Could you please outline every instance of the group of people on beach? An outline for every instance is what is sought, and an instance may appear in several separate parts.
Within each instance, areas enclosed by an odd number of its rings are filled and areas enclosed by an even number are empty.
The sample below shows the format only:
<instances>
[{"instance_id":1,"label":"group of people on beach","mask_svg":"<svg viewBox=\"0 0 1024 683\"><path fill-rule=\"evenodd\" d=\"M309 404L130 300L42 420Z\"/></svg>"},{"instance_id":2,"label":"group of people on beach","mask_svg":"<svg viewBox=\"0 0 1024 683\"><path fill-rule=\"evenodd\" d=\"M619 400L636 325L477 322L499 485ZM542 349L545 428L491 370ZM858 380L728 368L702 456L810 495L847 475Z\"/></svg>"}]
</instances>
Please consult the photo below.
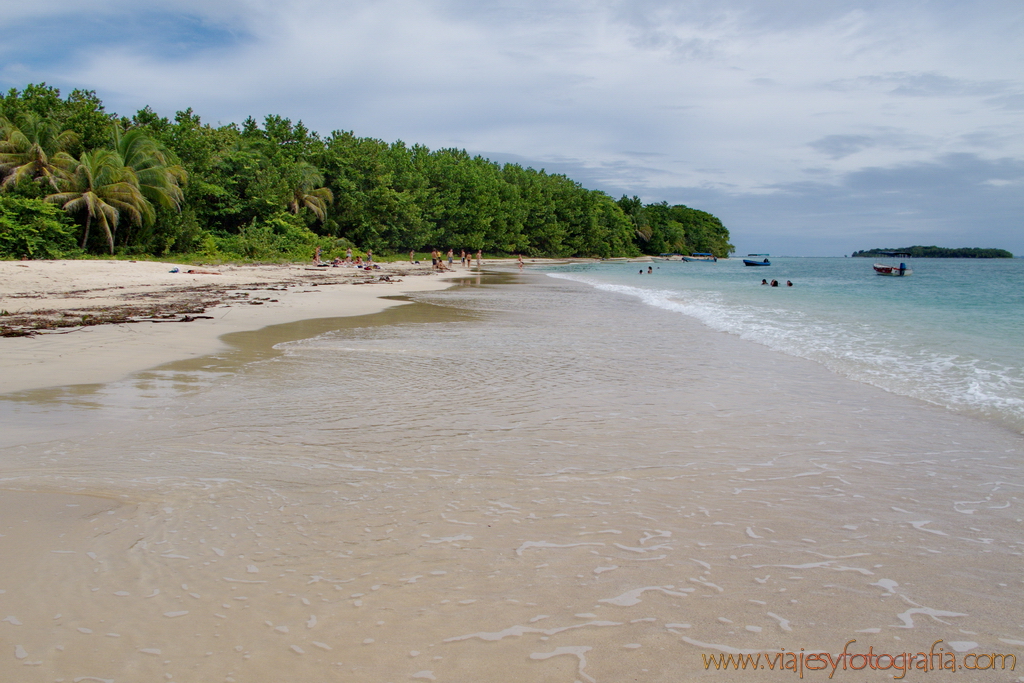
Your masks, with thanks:
<instances>
[{"instance_id":1,"label":"group of people on beach","mask_svg":"<svg viewBox=\"0 0 1024 683\"><path fill-rule=\"evenodd\" d=\"M347 248L345 258L336 257L329 263L322 261L322 248L317 245L312 260L313 265L319 267L328 267L351 266L368 269L377 269L381 267L373 263L373 254L371 250L367 250L365 260L357 254L354 258L352 248ZM432 249L431 253L432 263L432 269L436 271L445 271L452 270L454 261L454 249L448 249L446 256L436 249ZM460 253L461 265L467 268L472 268L473 252L462 249ZM479 269L482 264L482 250L476 250L476 264ZM409 255L410 264L418 263L415 258L415 250L410 250ZM522 258L520 255L519 260L520 268L522 268Z\"/></svg>"},{"instance_id":2,"label":"group of people on beach","mask_svg":"<svg viewBox=\"0 0 1024 683\"><path fill-rule=\"evenodd\" d=\"M321 267L329 267L351 266L359 268L376 269L380 268L373 263L373 255L372 250L367 250L365 260L360 256L353 257L352 247L347 249L345 258L336 257L329 263L322 262L322 250L320 246L317 246L312 260L314 266Z\"/></svg>"},{"instance_id":3,"label":"group of people on beach","mask_svg":"<svg viewBox=\"0 0 1024 683\"><path fill-rule=\"evenodd\" d=\"M770 284L771 287L780 287L778 280L773 279ZM762 279L761 285L769 286L769 282L765 279ZM789 280L786 280L786 287L792 287L793 283Z\"/></svg>"},{"instance_id":4,"label":"group of people on beach","mask_svg":"<svg viewBox=\"0 0 1024 683\"><path fill-rule=\"evenodd\" d=\"M431 253L432 263L432 269L440 272L452 270L454 261L454 250L450 248L445 256L438 249L432 249ZM472 251L468 251L464 249L460 251L460 262L463 267L468 268L472 267L473 256ZM476 264L479 269L482 264L482 250L478 250L476 254ZM409 255L410 264L416 263L414 250L410 250Z\"/></svg>"}]
</instances>

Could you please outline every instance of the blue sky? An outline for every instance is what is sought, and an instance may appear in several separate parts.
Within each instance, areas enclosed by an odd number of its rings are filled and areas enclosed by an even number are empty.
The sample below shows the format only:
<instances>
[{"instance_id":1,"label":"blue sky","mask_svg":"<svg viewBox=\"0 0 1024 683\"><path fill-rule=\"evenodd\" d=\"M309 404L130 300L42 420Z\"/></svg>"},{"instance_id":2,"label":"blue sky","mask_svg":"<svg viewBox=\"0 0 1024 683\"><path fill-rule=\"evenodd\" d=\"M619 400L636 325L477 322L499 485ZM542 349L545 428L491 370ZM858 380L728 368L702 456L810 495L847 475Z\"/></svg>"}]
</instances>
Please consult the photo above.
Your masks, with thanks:
<instances>
[{"instance_id":1,"label":"blue sky","mask_svg":"<svg viewBox=\"0 0 1024 683\"><path fill-rule=\"evenodd\" d=\"M44 81L67 92L76 87L95 90L111 111L128 115L148 104L165 116L188 107L213 124L279 113L319 131L352 130L358 135L469 150L502 162L513 161L568 175L590 188L713 211L730 229L738 252L837 256L857 249L925 244L1006 248L1024 255L1024 3L1013 1L834 2L829 0L512 0L493 2L482 0L204 0L37 0L0 6L0 85L6 88Z\"/></svg>"}]
</instances>

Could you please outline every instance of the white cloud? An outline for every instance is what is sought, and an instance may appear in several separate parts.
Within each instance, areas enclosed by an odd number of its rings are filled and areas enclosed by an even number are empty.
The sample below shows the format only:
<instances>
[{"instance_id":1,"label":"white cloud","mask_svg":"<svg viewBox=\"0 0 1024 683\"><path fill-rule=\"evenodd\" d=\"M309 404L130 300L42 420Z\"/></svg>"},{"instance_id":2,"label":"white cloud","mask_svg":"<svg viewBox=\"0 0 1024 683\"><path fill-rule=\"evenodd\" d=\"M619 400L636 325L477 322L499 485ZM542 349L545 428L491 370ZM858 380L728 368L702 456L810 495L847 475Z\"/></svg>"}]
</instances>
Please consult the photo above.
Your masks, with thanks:
<instances>
[{"instance_id":1,"label":"white cloud","mask_svg":"<svg viewBox=\"0 0 1024 683\"><path fill-rule=\"evenodd\" d=\"M1024 12L1003 2L916 4L787 0L583 0L482 2L478 0L290 1L255 0L92 3L87 13L74 2L51 0L0 9L0 22L18 26L24 35L55 21L120 21L134 28L89 44L72 32L65 48L67 59L57 62L24 58L0 74L12 87L33 80L97 90L111 109L126 114L148 104L165 115L189 106L210 122L226 122L273 113L304 120L314 130L353 129L357 134L515 156L615 191L621 188L649 199L688 200L670 195L682 188L703 188L718 198L772 194L808 181L820 192L803 200L827 205L825 191L843 191L845 180L863 169L904 167L967 154L981 159L1024 158L1024 127L1019 114L1024 98ZM751 228L722 215L734 232Z\"/></svg>"}]
</instances>

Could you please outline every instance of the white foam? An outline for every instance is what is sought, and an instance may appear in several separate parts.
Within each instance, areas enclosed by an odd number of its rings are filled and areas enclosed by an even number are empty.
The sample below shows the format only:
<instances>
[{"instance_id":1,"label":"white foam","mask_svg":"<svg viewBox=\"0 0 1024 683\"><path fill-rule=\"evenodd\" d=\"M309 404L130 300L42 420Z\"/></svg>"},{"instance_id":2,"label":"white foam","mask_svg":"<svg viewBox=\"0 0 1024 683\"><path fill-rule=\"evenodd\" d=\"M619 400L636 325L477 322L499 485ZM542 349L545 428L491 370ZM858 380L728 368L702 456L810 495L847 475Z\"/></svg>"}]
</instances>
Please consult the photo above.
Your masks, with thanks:
<instances>
[{"instance_id":1,"label":"white foam","mask_svg":"<svg viewBox=\"0 0 1024 683\"><path fill-rule=\"evenodd\" d=\"M671 585L665 586L650 586L634 589L613 598L603 599L599 599L598 602L606 603L618 606L626 607L635 605L641 603L641 596L644 592L651 591L659 591L667 595L675 597L688 597L686 592L692 592L694 589L681 589L675 590L675 587Z\"/></svg>"},{"instance_id":2,"label":"white foam","mask_svg":"<svg viewBox=\"0 0 1024 683\"><path fill-rule=\"evenodd\" d=\"M713 643L707 643L684 636L679 639L689 644L705 649L715 649L728 654L740 655L755 654L762 652L762 650L756 649L744 649L736 648L731 646Z\"/></svg>"},{"instance_id":3,"label":"white foam","mask_svg":"<svg viewBox=\"0 0 1024 683\"><path fill-rule=\"evenodd\" d=\"M590 676L585 672L586 662L585 653L590 651L592 648L588 646L565 646L556 648L554 651L547 653L531 653L530 658L534 660L545 660L555 656L566 655L576 656L579 661L578 668L578 672L580 676L591 683L596 683L595 679Z\"/></svg>"},{"instance_id":4,"label":"white foam","mask_svg":"<svg viewBox=\"0 0 1024 683\"><path fill-rule=\"evenodd\" d=\"M532 548L568 548L584 546L604 546L604 543L594 542L567 544L556 544L545 541L526 541L515 550L517 556L521 556L524 550Z\"/></svg>"},{"instance_id":5,"label":"white foam","mask_svg":"<svg viewBox=\"0 0 1024 683\"><path fill-rule=\"evenodd\" d=\"M772 612L767 612L766 615L778 621L780 628L785 631L790 632L792 631L789 620L786 619Z\"/></svg>"},{"instance_id":6,"label":"white foam","mask_svg":"<svg viewBox=\"0 0 1024 683\"><path fill-rule=\"evenodd\" d=\"M427 543L435 544L446 543L453 543L463 541L473 540L473 536L463 534L459 535L453 536L436 539L428 540Z\"/></svg>"},{"instance_id":7,"label":"white foam","mask_svg":"<svg viewBox=\"0 0 1024 683\"><path fill-rule=\"evenodd\" d=\"M782 352L821 363L834 372L890 391L956 409L962 408L1000 415L1019 427L1024 419L1024 375L1019 364L1005 354L1003 360L989 359L983 345L980 352L951 337L943 337L926 324L919 333L912 326L884 324L871 317L872 311L851 306L844 309L845 316L834 315L830 306L804 307L793 301L767 304L745 294L740 298L721 291L654 289L608 283L580 273L547 273L552 277L582 282L598 289L638 298L646 305L693 317L715 330L730 333Z\"/></svg>"},{"instance_id":8,"label":"white foam","mask_svg":"<svg viewBox=\"0 0 1024 683\"><path fill-rule=\"evenodd\" d=\"M901 625L895 625L896 628L914 628L914 623L913 616L919 614L928 616L945 625L950 625L938 617L958 617L967 616L966 614L934 609L926 607L914 607L896 616L904 623Z\"/></svg>"},{"instance_id":9,"label":"white foam","mask_svg":"<svg viewBox=\"0 0 1024 683\"><path fill-rule=\"evenodd\" d=\"M947 536L948 534L938 530L924 528L924 525L930 524L932 522L929 520L925 520L923 521L911 521L910 524L917 530L942 536Z\"/></svg>"},{"instance_id":10,"label":"white foam","mask_svg":"<svg viewBox=\"0 0 1024 683\"><path fill-rule=\"evenodd\" d=\"M619 549L637 553L645 553L657 550L664 549L672 550L672 547L667 545L661 544L649 547L630 547L617 543L612 544Z\"/></svg>"},{"instance_id":11,"label":"white foam","mask_svg":"<svg viewBox=\"0 0 1024 683\"><path fill-rule=\"evenodd\" d=\"M601 627L622 625L622 622L600 621L590 621L585 623L549 629L540 629L519 625L515 625L498 632L480 632L466 635L447 638L443 642L455 642L477 638L487 641L499 641L507 637L518 637L528 633L537 633L548 636L552 636L565 631L594 626Z\"/></svg>"}]
</instances>

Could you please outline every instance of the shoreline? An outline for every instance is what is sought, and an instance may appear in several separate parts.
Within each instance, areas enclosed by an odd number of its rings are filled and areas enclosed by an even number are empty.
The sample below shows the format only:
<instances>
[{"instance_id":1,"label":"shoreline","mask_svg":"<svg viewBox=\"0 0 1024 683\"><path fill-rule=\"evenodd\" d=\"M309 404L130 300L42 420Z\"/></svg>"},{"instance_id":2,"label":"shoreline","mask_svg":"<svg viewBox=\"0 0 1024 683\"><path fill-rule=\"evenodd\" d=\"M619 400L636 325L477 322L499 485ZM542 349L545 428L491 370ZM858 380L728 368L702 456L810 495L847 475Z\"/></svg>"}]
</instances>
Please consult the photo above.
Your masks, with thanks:
<instances>
[{"instance_id":1,"label":"shoreline","mask_svg":"<svg viewBox=\"0 0 1024 683\"><path fill-rule=\"evenodd\" d=\"M449 288L455 279L481 271L464 269L433 274L428 267L388 264L368 275L353 268L313 268L302 265L226 266L191 274L183 271L199 268L160 262L104 261L33 261L29 262L0 262L0 309L29 322L90 315L99 321L1 339L0 394L65 385L103 383L171 361L203 356L224 348L223 335L308 319L355 316L379 312L405 302L383 298Z\"/></svg>"},{"instance_id":2,"label":"shoreline","mask_svg":"<svg viewBox=\"0 0 1024 683\"><path fill-rule=\"evenodd\" d=\"M515 258L485 259L481 266L455 267L451 271L435 272L426 263L384 262L377 271L363 271L351 266L317 267L303 263L293 264L194 266L170 262L105 260L0 261L0 394L78 384L99 384L165 363L203 356L225 348L222 335L304 320L367 315L407 303L389 298L405 294L446 289L458 278L481 275L486 267L516 265ZM523 259L528 265L588 261L592 259L535 259Z\"/></svg>"},{"instance_id":3,"label":"shoreline","mask_svg":"<svg viewBox=\"0 0 1024 683\"><path fill-rule=\"evenodd\" d=\"M167 676L213 680L348 679L534 680L558 674L545 655L586 653L586 672L593 680L655 680L696 671L701 652L836 649L852 637L880 652L925 648L942 637L966 649L1009 653L1021 635L1010 618L1019 522L1011 464L1020 441L932 407L836 376L812 361L791 357L665 312L626 304L609 316L606 299L575 283L541 282L488 287L497 276L362 319L353 317L347 334L316 336L332 319L303 321L227 337L232 352L162 367L70 401L44 393L10 397L11 423L39 434L21 444L12 432L4 485L64 492L58 495L0 490L0 519L13 531L0 541L12 560L0 575L0 605L21 624L3 624L38 680ZM645 340L644 354L631 352L636 330L666 330ZM651 390L666 373L689 379ZM280 362L261 362L265 349L282 350Z\"/></svg>"}]
</instances>

